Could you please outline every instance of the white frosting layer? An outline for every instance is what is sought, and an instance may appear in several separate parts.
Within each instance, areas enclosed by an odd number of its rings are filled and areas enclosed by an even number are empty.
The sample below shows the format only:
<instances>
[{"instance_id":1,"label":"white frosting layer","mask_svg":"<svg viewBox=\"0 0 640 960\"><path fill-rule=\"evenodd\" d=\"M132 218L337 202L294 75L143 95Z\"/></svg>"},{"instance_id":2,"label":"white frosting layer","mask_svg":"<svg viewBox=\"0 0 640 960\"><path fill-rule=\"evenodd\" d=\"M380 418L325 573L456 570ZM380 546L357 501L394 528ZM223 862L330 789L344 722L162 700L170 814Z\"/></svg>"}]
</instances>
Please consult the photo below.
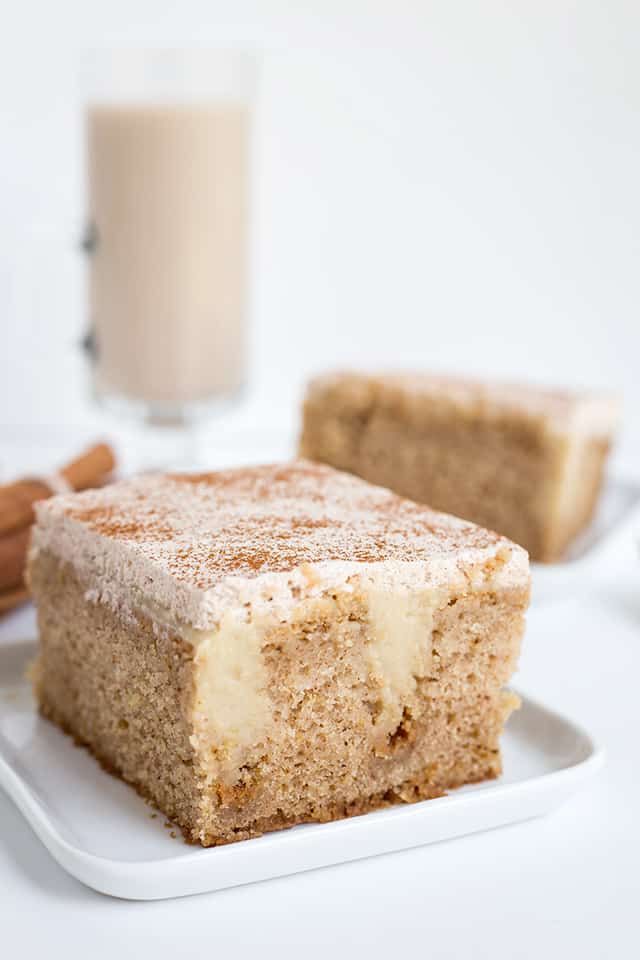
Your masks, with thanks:
<instances>
[{"instance_id":1,"label":"white frosting layer","mask_svg":"<svg viewBox=\"0 0 640 960\"><path fill-rule=\"evenodd\" d=\"M88 587L88 597L116 608L157 608L165 619L205 631L219 626L232 608L247 621L267 614L286 620L299 600L337 590L411 591L446 586L464 589L523 585L528 582L528 556L523 549L476 526L414 504L356 478L319 465L299 461L292 464L247 469L194 477L146 476L85 493L56 497L38 504L32 550L48 550L74 566Z\"/></svg>"}]
</instances>

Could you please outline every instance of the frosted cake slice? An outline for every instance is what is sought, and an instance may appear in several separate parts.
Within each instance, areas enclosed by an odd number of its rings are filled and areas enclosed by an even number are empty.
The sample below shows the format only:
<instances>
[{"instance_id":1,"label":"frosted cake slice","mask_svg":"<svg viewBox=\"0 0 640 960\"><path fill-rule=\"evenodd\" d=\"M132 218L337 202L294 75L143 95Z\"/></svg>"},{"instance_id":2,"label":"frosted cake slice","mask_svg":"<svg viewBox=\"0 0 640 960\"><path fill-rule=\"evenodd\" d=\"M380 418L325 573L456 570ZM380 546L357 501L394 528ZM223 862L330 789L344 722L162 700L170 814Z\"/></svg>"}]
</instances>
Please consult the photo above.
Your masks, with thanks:
<instances>
[{"instance_id":1,"label":"frosted cake slice","mask_svg":"<svg viewBox=\"0 0 640 960\"><path fill-rule=\"evenodd\" d=\"M364 812L383 805L437 796L450 787L494 777L500 772L499 739L505 720L518 701L504 689L516 665L529 591L528 557L523 549L476 526L430 510L326 466L300 462L192 476L147 476L86 493L58 497L39 504L30 559L30 581L38 609L40 651L34 687L42 713L89 747L103 764L133 785L181 827L189 840L207 845L237 840L302 822L330 820Z\"/></svg>"},{"instance_id":2,"label":"frosted cake slice","mask_svg":"<svg viewBox=\"0 0 640 960\"><path fill-rule=\"evenodd\" d=\"M334 466L393 489L397 493L496 530L525 547L535 561L557 561L592 518L603 481L604 467L618 420L618 401L608 396L422 374L390 374L336 373L317 378L309 385L304 406L301 455Z\"/></svg>"}]
</instances>

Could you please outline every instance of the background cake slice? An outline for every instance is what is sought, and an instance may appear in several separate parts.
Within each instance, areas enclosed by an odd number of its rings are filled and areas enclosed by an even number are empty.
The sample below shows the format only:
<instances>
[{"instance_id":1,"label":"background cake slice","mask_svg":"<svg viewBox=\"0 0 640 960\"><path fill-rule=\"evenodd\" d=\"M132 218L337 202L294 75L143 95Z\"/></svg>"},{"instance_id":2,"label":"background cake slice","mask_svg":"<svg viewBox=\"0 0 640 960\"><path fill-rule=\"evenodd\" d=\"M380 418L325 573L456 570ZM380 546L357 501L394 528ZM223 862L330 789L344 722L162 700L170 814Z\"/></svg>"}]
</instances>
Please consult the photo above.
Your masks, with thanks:
<instances>
[{"instance_id":1,"label":"background cake slice","mask_svg":"<svg viewBox=\"0 0 640 960\"><path fill-rule=\"evenodd\" d=\"M309 385L305 401L300 449L301 455L353 473L407 497L496 530L525 547L533 559L546 562L559 559L573 539L586 527L594 512L618 414L617 403L609 397L416 374L377 375L338 373L318 378Z\"/></svg>"},{"instance_id":2,"label":"background cake slice","mask_svg":"<svg viewBox=\"0 0 640 960\"><path fill-rule=\"evenodd\" d=\"M102 763L136 787L182 827L188 839L207 845L240 839L301 822L335 819L390 803L437 796L448 788L496 776L500 770L499 736L516 699L503 688L515 668L529 592L527 553L500 536L425 508L323 465L300 462L195 476L149 476L88 493L58 497L39 505L30 560L30 579L37 607L41 643L35 690L42 712L88 746Z\"/></svg>"}]
</instances>

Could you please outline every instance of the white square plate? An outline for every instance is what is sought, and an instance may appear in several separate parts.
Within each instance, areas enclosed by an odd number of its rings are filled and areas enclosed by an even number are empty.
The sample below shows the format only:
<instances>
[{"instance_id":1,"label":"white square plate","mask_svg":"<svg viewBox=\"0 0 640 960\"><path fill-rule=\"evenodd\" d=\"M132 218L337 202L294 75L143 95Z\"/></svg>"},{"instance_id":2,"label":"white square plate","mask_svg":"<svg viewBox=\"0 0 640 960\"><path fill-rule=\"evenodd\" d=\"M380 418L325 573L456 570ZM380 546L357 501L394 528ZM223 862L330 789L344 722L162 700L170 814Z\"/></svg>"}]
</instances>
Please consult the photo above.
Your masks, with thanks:
<instances>
[{"instance_id":1,"label":"white square plate","mask_svg":"<svg viewBox=\"0 0 640 960\"><path fill-rule=\"evenodd\" d=\"M598 769L604 756L588 735L570 721L527 699L509 722L503 741L504 774L498 781L458 789L445 797L397 807L333 823L303 826L217 848L201 849L185 844L178 835L173 837L161 814L155 815L130 787L104 772L88 753L37 714L24 672L35 651L35 644L3 642L0 646L0 781L54 858L74 877L104 894L133 899L160 899L211 891L430 843L543 815L562 803Z\"/></svg>"}]
</instances>

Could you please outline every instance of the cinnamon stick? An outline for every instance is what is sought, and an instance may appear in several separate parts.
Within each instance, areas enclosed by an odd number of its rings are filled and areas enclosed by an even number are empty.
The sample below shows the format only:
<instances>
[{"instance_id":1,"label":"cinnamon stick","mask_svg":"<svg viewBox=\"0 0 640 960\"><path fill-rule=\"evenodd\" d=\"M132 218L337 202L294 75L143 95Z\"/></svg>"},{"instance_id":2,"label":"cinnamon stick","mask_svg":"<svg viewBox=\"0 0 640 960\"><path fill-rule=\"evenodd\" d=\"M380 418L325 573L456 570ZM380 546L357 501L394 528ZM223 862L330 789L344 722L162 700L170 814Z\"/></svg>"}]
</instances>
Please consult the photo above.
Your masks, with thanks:
<instances>
[{"instance_id":1,"label":"cinnamon stick","mask_svg":"<svg viewBox=\"0 0 640 960\"><path fill-rule=\"evenodd\" d=\"M29 592L27 588L23 586L4 591L0 591L0 616L9 612L26 601L29 597Z\"/></svg>"},{"instance_id":2,"label":"cinnamon stick","mask_svg":"<svg viewBox=\"0 0 640 960\"><path fill-rule=\"evenodd\" d=\"M43 480L25 479L10 484L0 489L0 536L33 523L34 518L33 503L39 499L51 496L51 490Z\"/></svg>"},{"instance_id":3,"label":"cinnamon stick","mask_svg":"<svg viewBox=\"0 0 640 960\"><path fill-rule=\"evenodd\" d=\"M0 538L0 591L23 585L24 569L31 529L30 525L20 530L16 531Z\"/></svg>"},{"instance_id":4,"label":"cinnamon stick","mask_svg":"<svg viewBox=\"0 0 640 960\"><path fill-rule=\"evenodd\" d=\"M46 498L52 495L54 491L44 478L25 478L0 488L0 536L25 527L35 521L33 505L37 500ZM110 447L105 444L98 444L60 470L60 477L74 491L86 489L96 485L115 468L115 457Z\"/></svg>"},{"instance_id":5,"label":"cinnamon stick","mask_svg":"<svg viewBox=\"0 0 640 960\"><path fill-rule=\"evenodd\" d=\"M67 465L59 473L74 491L78 491L90 488L98 484L102 478L111 473L115 467L115 457L111 448L106 444L102 443L92 447L84 454Z\"/></svg>"},{"instance_id":6,"label":"cinnamon stick","mask_svg":"<svg viewBox=\"0 0 640 960\"><path fill-rule=\"evenodd\" d=\"M24 599L23 594L25 590L24 573L31 526L34 520L34 505L36 501L52 496L56 487L70 488L75 491L86 489L101 484L115 467L115 457L110 447L105 444L98 444L68 464L50 482L45 478L25 478L0 488L0 596L2 600L1 611L6 611Z\"/></svg>"}]
</instances>

